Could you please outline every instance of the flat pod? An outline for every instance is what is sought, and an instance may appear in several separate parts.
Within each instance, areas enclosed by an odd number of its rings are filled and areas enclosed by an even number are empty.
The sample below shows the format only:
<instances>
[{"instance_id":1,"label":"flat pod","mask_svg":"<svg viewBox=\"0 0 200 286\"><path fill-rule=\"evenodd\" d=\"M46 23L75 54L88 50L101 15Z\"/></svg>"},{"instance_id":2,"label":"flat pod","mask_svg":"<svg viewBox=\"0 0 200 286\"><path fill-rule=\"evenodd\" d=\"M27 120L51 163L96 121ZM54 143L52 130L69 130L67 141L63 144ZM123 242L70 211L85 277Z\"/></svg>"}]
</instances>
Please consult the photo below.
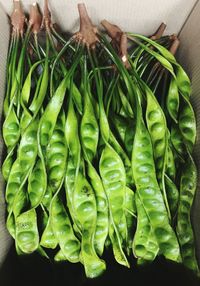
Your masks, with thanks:
<instances>
[{"instance_id":1,"label":"flat pod","mask_svg":"<svg viewBox=\"0 0 200 286\"><path fill-rule=\"evenodd\" d=\"M99 167L105 190L108 197L109 202L109 206L112 213L114 222L116 225L120 225L121 221L125 219L123 208L124 208L125 196L126 175L123 163L121 159L111 146L106 145L102 153ZM124 233L122 235L124 238Z\"/></svg>"},{"instance_id":2,"label":"flat pod","mask_svg":"<svg viewBox=\"0 0 200 286\"><path fill-rule=\"evenodd\" d=\"M64 178L66 170L67 154L67 146L65 138L65 115L63 110L61 110L61 112L58 118L51 138L49 144L47 148L46 163L48 175L48 180L46 194L47 194L45 204L49 206L50 204L51 197L55 194Z\"/></svg>"},{"instance_id":3,"label":"flat pod","mask_svg":"<svg viewBox=\"0 0 200 286\"><path fill-rule=\"evenodd\" d=\"M30 203L32 208L36 208L42 201L45 194L46 188L46 173L43 167L43 164L41 159L39 158L37 158L35 165L28 179L28 192Z\"/></svg>"},{"instance_id":4,"label":"flat pod","mask_svg":"<svg viewBox=\"0 0 200 286\"><path fill-rule=\"evenodd\" d=\"M133 149L133 143L135 132L135 121L133 120L134 121L130 121L126 129L125 134L124 142L127 153L131 161L132 147Z\"/></svg>"},{"instance_id":5,"label":"flat pod","mask_svg":"<svg viewBox=\"0 0 200 286\"><path fill-rule=\"evenodd\" d=\"M167 109L171 117L174 121L176 124L178 119L179 103L179 94L177 85L176 81L177 80L172 77L171 76L170 82L169 89L167 93L166 102Z\"/></svg>"},{"instance_id":6,"label":"flat pod","mask_svg":"<svg viewBox=\"0 0 200 286\"><path fill-rule=\"evenodd\" d=\"M67 260L61 249L56 253L56 255L54 257L54 261L59 262L66 261Z\"/></svg>"},{"instance_id":7,"label":"flat pod","mask_svg":"<svg viewBox=\"0 0 200 286\"><path fill-rule=\"evenodd\" d=\"M17 158L12 166L8 180L7 186L6 189L6 195L7 203L11 205L9 207L8 205L8 210L13 203L16 195L18 191L25 183L34 165L37 154L37 143L36 132L38 125L37 119L33 122L32 122L26 130L21 138L20 144L18 150Z\"/></svg>"},{"instance_id":8,"label":"flat pod","mask_svg":"<svg viewBox=\"0 0 200 286\"><path fill-rule=\"evenodd\" d=\"M126 176L124 166L122 160L112 147L107 144L103 151L101 156L99 165L100 173L103 183L108 199L108 203L110 211L110 218L109 235L112 243L115 259L121 264L129 267L129 264L123 251L122 246L123 242L127 241L127 230L126 219L124 210L125 198L125 194Z\"/></svg>"},{"instance_id":9,"label":"flat pod","mask_svg":"<svg viewBox=\"0 0 200 286\"><path fill-rule=\"evenodd\" d=\"M186 152L185 143L184 145L183 139L179 126L176 124L172 124L171 131L171 136L170 136L172 144L177 154L183 159L184 159Z\"/></svg>"},{"instance_id":10,"label":"flat pod","mask_svg":"<svg viewBox=\"0 0 200 286\"><path fill-rule=\"evenodd\" d=\"M153 261L156 257L159 251L159 247L152 227L143 205L138 195L136 194L135 196L137 212L137 227L132 246L134 256L138 258L138 262L140 265L140 261Z\"/></svg>"},{"instance_id":11,"label":"flat pod","mask_svg":"<svg viewBox=\"0 0 200 286\"><path fill-rule=\"evenodd\" d=\"M70 98L68 110L66 118L65 131L65 136L67 144L69 150L69 154L72 156L71 158L75 168L76 168L77 165L80 159L80 149L79 130L78 122L74 107L74 105L72 99Z\"/></svg>"},{"instance_id":12,"label":"flat pod","mask_svg":"<svg viewBox=\"0 0 200 286\"><path fill-rule=\"evenodd\" d=\"M159 184L160 183L162 179L162 175L165 163L166 152L167 144L167 133L166 120L163 112L160 106L155 97L149 88L146 86L147 105L146 112L146 120L153 147L153 151L155 160L155 165L157 172L157 176Z\"/></svg>"},{"instance_id":13,"label":"flat pod","mask_svg":"<svg viewBox=\"0 0 200 286\"><path fill-rule=\"evenodd\" d=\"M134 184L132 173L131 166L131 162L122 146L120 144L117 140L113 133L110 130L110 139L109 141L110 145L114 150L120 157L123 163L125 169L126 175L126 182L127 186L128 186L132 187Z\"/></svg>"},{"instance_id":14,"label":"flat pod","mask_svg":"<svg viewBox=\"0 0 200 286\"><path fill-rule=\"evenodd\" d=\"M19 121L15 111L14 103L13 99L10 105L8 113L3 124L3 135L4 141L9 151L9 149L10 149L18 143L20 136L20 130Z\"/></svg>"},{"instance_id":15,"label":"flat pod","mask_svg":"<svg viewBox=\"0 0 200 286\"><path fill-rule=\"evenodd\" d=\"M181 249L181 254L184 265L195 272L199 275L199 271L198 264L196 258L194 236L190 217L191 209L197 185L197 170L194 162L191 156L192 155L188 155L186 162L182 169L182 172L180 186L180 197L178 209L177 225L176 230Z\"/></svg>"},{"instance_id":16,"label":"flat pod","mask_svg":"<svg viewBox=\"0 0 200 286\"><path fill-rule=\"evenodd\" d=\"M38 249L39 243L39 235L37 225L37 220L36 211L33 209L23 213L16 218L16 240L19 247L23 253L31 253Z\"/></svg>"},{"instance_id":17,"label":"flat pod","mask_svg":"<svg viewBox=\"0 0 200 286\"><path fill-rule=\"evenodd\" d=\"M99 129L97 121L94 113L94 109L91 101L89 91L86 90L85 94L84 95L84 113L81 122L81 126L80 130L81 140L83 147L82 147L85 151L90 161L92 161L96 154L99 136Z\"/></svg>"},{"instance_id":18,"label":"flat pod","mask_svg":"<svg viewBox=\"0 0 200 286\"><path fill-rule=\"evenodd\" d=\"M176 186L174 182L165 174L165 181L167 197L169 202L169 205L172 219L173 218L175 218L175 216L177 213L179 201L179 191Z\"/></svg>"},{"instance_id":19,"label":"flat pod","mask_svg":"<svg viewBox=\"0 0 200 286\"><path fill-rule=\"evenodd\" d=\"M74 197L75 185L76 179L80 165L81 147L79 137L79 130L78 121L76 116L74 107L72 99L70 98L68 110L66 117L65 132L65 138L67 143L68 151L68 157L66 169L65 180L65 189L67 201L67 203L70 213L72 219L75 224L77 229L81 232L81 227L76 217L76 214L74 210L73 195Z\"/></svg>"},{"instance_id":20,"label":"flat pod","mask_svg":"<svg viewBox=\"0 0 200 286\"><path fill-rule=\"evenodd\" d=\"M53 232L59 243L61 250L62 254L64 255L65 259L73 263L79 262L80 247L80 243L79 241L74 234L71 224L70 220L61 200L60 201L57 194L56 194L51 203L51 218L52 216L51 223Z\"/></svg>"},{"instance_id":21,"label":"flat pod","mask_svg":"<svg viewBox=\"0 0 200 286\"><path fill-rule=\"evenodd\" d=\"M108 207L106 195L103 186L102 182L96 170L93 166L92 163L97 151L97 146L99 138L99 129L93 106L91 99L91 94L87 90L87 86L84 95L84 113L81 122L81 139L82 147L85 159L87 163L87 173L90 179L90 181L95 193L97 208L97 212L96 227L94 239L94 245L96 250L99 255L102 255L104 248L105 241L108 234Z\"/></svg>"},{"instance_id":22,"label":"flat pod","mask_svg":"<svg viewBox=\"0 0 200 286\"><path fill-rule=\"evenodd\" d=\"M75 187L76 175L78 167L74 165L73 161L73 157L69 152L67 162L65 178L65 189L67 204L73 223L74 221L74 226L79 233L81 232L81 227L78 221L77 222L76 214L74 209L73 198Z\"/></svg>"},{"instance_id":23,"label":"flat pod","mask_svg":"<svg viewBox=\"0 0 200 286\"><path fill-rule=\"evenodd\" d=\"M48 221L46 226L42 234L40 242L40 246L46 247L44 248L55 249L57 247L58 243L58 241L54 234L52 226L52 218L51 213L48 218Z\"/></svg>"},{"instance_id":24,"label":"flat pod","mask_svg":"<svg viewBox=\"0 0 200 286\"><path fill-rule=\"evenodd\" d=\"M175 160L171 144L169 139L168 145L167 156L166 169L166 173L171 180L174 181L176 176L176 171Z\"/></svg>"},{"instance_id":25,"label":"flat pod","mask_svg":"<svg viewBox=\"0 0 200 286\"><path fill-rule=\"evenodd\" d=\"M196 138L196 121L194 112L192 107L190 103L186 97L182 97L181 112L180 112L178 120L179 128L185 143L190 152L192 152Z\"/></svg>"},{"instance_id":26,"label":"flat pod","mask_svg":"<svg viewBox=\"0 0 200 286\"><path fill-rule=\"evenodd\" d=\"M99 255L102 255L103 253L105 243L108 233L109 220L108 213L108 203L104 188L101 179L96 170L91 164L92 163L88 163L87 169L88 175L90 179L91 185L94 191L96 200L97 210L97 214L96 227L94 239L94 245L96 250Z\"/></svg>"},{"instance_id":27,"label":"flat pod","mask_svg":"<svg viewBox=\"0 0 200 286\"><path fill-rule=\"evenodd\" d=\"M121 142L124 142L125 138L125 134L127 126L127 120L121 116L117 114L114 114L114 116L110 116L112 117L108 119L111 120L113 127L113 132L116 136L116 137L120 139Z\"/></svg>"},{"instance_id":28,"label":"flat pod","mask_svg":"<svg viewBox=\"0 0 200 286\"><path fill-rule=\"evenodd\" d=\"M82 232L81 251L81 259L84 265L85 271L87 277L92 278L96 277L103 273L106 267L105 262L98 257L95 251L94 244L94 235L96 227L97 212L95 195L91 186L81 172L79 171L77 178L73 199L74 208L76 213L76 216L81 225Z\"/></svg>"},{"instance_id":29,"label":"flat pod","mask_svg":"<svg viewBox=\"0 0 200 286\"><path fill-rule=\"evenodd\" d=\"M126 191L125 189L126 194L125 201L125 211L127 230L127 243L126 241L127 247L127 251L129 255L130 249L132 249L132 243L134 235L136 222L136 211L135 196L134 191L129 188L126 185Z\"/></svg>"},{"instance_id":30,"label":"flat pod","mask_svg":"<svg viewBox=\"0 0 200 286\"><path fill-rule=\"evenodd\" d=\"M180 255L178 242L174 232L170 226L168 217L166 209L161 192L159 188L158 183L156 179L155 168L153 157L153 153L151 141L150 136L147 130L141 117L141 113L138 113L136 132L134 140L132 155L132 166L133 174L136 186L136 193L139 197L148 216L153 230L159 246L160 252L168 259L175 261L180 261Z\"/></svg>"}]
</instances>

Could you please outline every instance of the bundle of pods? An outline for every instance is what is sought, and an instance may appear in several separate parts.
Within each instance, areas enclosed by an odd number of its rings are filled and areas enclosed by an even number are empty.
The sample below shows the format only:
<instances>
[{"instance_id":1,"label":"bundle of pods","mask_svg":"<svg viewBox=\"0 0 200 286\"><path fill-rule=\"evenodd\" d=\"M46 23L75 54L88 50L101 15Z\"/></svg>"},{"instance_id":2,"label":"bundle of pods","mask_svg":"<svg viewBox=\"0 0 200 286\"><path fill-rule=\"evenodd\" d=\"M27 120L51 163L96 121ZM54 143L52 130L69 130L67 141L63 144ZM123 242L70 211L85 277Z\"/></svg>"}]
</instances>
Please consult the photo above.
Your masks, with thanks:
<instances>
[{"instance_id":1,"label":"bundle of pods","mask_svg":"<svg viewBox=\"0 0 200 286\"><path fill-rule=\"evenodd\" d=\"M83 4L78 5L80 17L80 31L73 35L65 35L52 21L46 0L42 18L36 3L31 6L29 20L26 19L19 1L14 1L14 11L11 16L12 31L7 66L7 82L4 109L3 135L6 147L6 154L2 169L6 183L7 227L15 242L16 250L19 255L37 252L46 257L53 256L47 249L54 249L54 261L80 262L84 265L86 276L91 278L98 276L106 270L106 262L101 258L106 248L111 248L116 261L129 268L129 257L134 256L138 264L144 264L155 260L157 256L163 256L167 259L184 265L198 273L198 266L195 255L194 238L190 217L191 208L196 188L197 172L192 156L196 133L195 115L190 102L191 85L188 76L174 57L179 41L176 36L162 36L165 27L163 23L152 37L146 37L138 34L121 32L120 28L105 21L101 21L106 31L101 33L92 23Z\"/></svg>"}]
</instances>

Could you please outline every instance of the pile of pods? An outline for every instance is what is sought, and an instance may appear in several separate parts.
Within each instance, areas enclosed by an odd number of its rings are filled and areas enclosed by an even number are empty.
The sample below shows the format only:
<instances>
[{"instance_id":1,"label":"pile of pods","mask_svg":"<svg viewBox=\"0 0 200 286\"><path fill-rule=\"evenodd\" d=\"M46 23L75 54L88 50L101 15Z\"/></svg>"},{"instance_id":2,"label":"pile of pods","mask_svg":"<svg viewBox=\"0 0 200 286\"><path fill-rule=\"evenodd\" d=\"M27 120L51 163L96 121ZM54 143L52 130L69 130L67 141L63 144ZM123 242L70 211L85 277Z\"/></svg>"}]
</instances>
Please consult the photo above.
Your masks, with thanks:
<instances>
[{"instance_id":1,"label":"pile of pods","mask_svg":"<svg viewBox=\"0 0 200 286\"><path fill-rule=\"evenodd\" d=\"M80 31L72 35L63 33L57 25L52 23L47 1L45 3L42 17L36 4L32 4L28 20L26 19L19 1L14 1L14 11L11 16L12 31L8 53L4 107L3 135L6 147L6 152L2 170L6 182L7 222L8 230L15 241L16 250L19 255L37 252L56 261L66 261L83 264L86 276L92 278L100 275L106 270L106 262L101 258L108 247L112 250L116 261L127 268L132 255L139 265L154 261L157 256L163 256L168 260L183 264L198 274L198 266L195 255L194 238L190 217L191 210L197 182L197 172L192 156L196 133L195 115L190 102L191 84L187 75L174 56L180 42L175 35L162 36L166 25L161 24L157 32L149 37L132 33L125 33L118 27L106 21L102 21L104 33L93 25L83 4L78 5L80 17Z\"/></svg>"}]
</instances>

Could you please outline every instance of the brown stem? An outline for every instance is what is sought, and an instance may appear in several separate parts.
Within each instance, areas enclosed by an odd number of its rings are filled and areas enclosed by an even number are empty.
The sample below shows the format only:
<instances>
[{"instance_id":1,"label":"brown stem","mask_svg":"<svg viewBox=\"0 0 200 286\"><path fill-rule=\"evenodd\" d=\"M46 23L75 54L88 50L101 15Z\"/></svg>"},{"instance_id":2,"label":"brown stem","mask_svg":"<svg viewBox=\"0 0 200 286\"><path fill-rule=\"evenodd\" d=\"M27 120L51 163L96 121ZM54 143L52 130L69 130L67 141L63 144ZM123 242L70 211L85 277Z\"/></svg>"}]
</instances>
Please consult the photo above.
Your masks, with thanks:
<instances>
[{"instance_id":1,"label":"brown stem","mask_svg":"<svg viewBox=\"0 0 200 286\"><path fill-rule=\"evenodd\" d=\"M11 23L13 27L13 32L17 34L17 35L22 34L23 34L24 28L25 16L21 6L21 4L19 0L14 0L13 2L14 8L11 17Z\"/></svg>"},{"instance_id":2,"label":"brown stem","mask_svg":"<svg viewBox=\"0 0 200 286\"><path fill-rule=\"evenodd\" d=\"M95 48L96 44L99 40L97 36L98 31L96 27L97 26L94 26L91 20L88 15L85 4L83 3L79 3L78 5L78 9L80 20L80 30L75 35L75 39L81 42L89 48Z\"/></svg>"},{"instance_id":3,"label":"brown stem","mask_svg":"<svg viewBox=\"0 0 200 286\"><path fill-rule=\"evenodd\" d=\"M131 67L130 66L127 55L128 55L127 50L127 37L125 33L123 33L121 37L120 44L120 53L122 54L120 54L122 61L124 65L127 69Z\"/></svg>"},{"instance_id":4,"label":"brown stem","mask_svg":"<svg viewBox=\"0 0 200 286\"><path fill-rule=\"evenodd\" d=\"M177 35L175 34L173 34L169 36L169 38L172 42L173 41L177 39Z\"/></svg>"},{"instance_id":5,"label":"brown stem","mask_svg":"<svg viewBox=\"0 0 200 286\"><path fill-rule=\"evenodd\" d=\"M43 17L43 23L42 25L47 29L45 30L50 30L51 24L52 24L51 21L51 15L50 11L48 7L48 0L44 0L44 4Z\"/></svg>"},{"instance_id":6,"label":"brown stem","mask_svg":"<svg viewBox=\"0 0 200 286\"><path fill-rule=\"evenodd\" d=\"M33 3L31 6L30 10L30 14L29 23L30 27L32 27L32 29L33 33L37 34L40 30L42 21L42 17L39 11L37 3Z\"/></svg>"},{"instance_id":7,"label":"brown stem","mask_svg":"<svg viewBox=\"0 0 200 286\"><path fill-rule=\"evenodd\" d=\"M178 38L174 39L174 40L169 50L172 54L173 55L175 55L180 44L180 40Z\"/></svg>"},{"instance_id":8,"label":"brown stem","mask_svg":"<svg viewBox=\"0 0 200 286\"><path fill-rule=\"evenodd\" d=\"M127 49L127 37L125 33L116 25L114 25L110 23L106 20L102 20L104 21L101 21L102 26L106 29L107 34L111 37L112 40L111 43L113 46L117 51L123 63L126 68L130 68L130 63L129 65L127 54L128 56Z\"/></svg>"},{"instance_id":9,"label":"brown stem","mask_svg":"<svg viewBox=\"0 0 200 286\"><path fill-rule=\"evenodd\" d=\"M111 38L112 40L118 42L116 43L120 44L122 33L123 35L123 31L116 25L114 25L110 23L106 20L102 20L104 21L101 21L102 26L105 28L108 34Z\"/></svg>"},{"instance_id":10,"label":"brown stem","mask_svg":"<svg viewBox=\"0 0 200 286\"><path fill-rule=\"evenodd\" d=\"M166 28L166 24L165 23L161 23L161 24L155 33L151 36L150 35L150 39L155 40L157 40L161 38Z\"/></svg>"}]
</instances>

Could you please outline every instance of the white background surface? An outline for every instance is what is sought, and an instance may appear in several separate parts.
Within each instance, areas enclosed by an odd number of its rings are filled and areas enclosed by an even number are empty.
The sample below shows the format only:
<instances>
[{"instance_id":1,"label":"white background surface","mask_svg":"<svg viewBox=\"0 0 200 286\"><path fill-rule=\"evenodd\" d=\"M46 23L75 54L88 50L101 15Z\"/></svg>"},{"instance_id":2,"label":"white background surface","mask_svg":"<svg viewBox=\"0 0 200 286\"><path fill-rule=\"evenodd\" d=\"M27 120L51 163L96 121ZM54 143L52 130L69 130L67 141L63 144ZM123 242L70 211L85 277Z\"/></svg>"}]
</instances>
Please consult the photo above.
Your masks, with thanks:
<instances>
[{"instance_id":1,"label":"white background surface","mask_svg":"<svg viewBox=\"0 0 200 286\"><path fill-rule=\"evenodd\" d=\"M125 31L129 31L136 32L148 35L155 31L161 22L166 22L167 26L166 33L178 33L185 21L197 0L122 0L53 0L49 0L49 6L53 13L56 22L66 30L76 32L79 26L78 19L77 3L83 2L86 4L88 12L95 24L99 24L101 20L106 19L120 26ZM12 0L0 0L4 10L10 14L12 10ZM24 8L29 11L29 5L34 2L38 2L43 10L43 0L22 0Z\"/></svg>"}]
</instances>

